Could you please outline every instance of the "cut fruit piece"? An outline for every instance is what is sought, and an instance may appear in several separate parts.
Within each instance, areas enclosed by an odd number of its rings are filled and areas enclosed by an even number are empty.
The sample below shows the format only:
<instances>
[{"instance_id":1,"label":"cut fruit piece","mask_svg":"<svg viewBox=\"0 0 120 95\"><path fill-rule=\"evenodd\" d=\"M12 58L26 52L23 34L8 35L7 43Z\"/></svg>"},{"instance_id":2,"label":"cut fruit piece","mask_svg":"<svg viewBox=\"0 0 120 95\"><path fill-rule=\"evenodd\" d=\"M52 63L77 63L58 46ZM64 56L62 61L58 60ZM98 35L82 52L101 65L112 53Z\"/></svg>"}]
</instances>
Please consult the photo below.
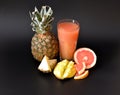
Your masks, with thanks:
<instances>
[{"instance_id":1,"label":"cut fruit piece","mask_svg":"<svg viewBox=\"0 0 120 95\"><path fill-rule=\"evenodd\" d=\"M64 80L63 75L67 66L69 62L68 60L63 60L59 62L58 62L54 69L53 73L56 77L57 78L62 80L63 78Z\"/></svg>"},{"instance_id":2,"label":"cut fruit piece","mask_svg":"<svg viewBox=\"0 0 120 95\"><path fill-rule=\"evenodd\" d=\"M84 62L86 66L86 69L89 69L93 67L96 63L97 57L94 51L89 48L80 48L76 50L74 54L74 61L78 64L80 64Z\"/></svg>"},{"instance_id":3,"label":"cut fruit piece","mask_svg":"<svg viewBox=\"0 0 120 95\"><path fill-rule=\"evenodd\" d=\"M85 63L83 61L82 63L76 64L74 65L76 69L76 71L79 73L77 74L81 74L85 71L86 67Z\"/></svg>"},{"instance_id":4,"label":"cut fruit piece","mask_svg":"<svg viewBox=\"0 0 120 95\"><path fill-rule=\"evenodd\" d=\"M89 70L84 71L82 74L76 73L76 75L74 77L75 80L82 79L86 78L89 74Z\"/></svg>"},{"instance_id":5,"label":"cut fruit piece","mask_svg":"<svg viewBox=\"0 0 120 95\"><path fill-rule=\"evenodd\" d=\"M48 60L48 62L50 66L51 70L53 70L57 63L57 59L50 59L52 60Z\"/></svg>"},{"instance_id":6,"label":"cut fruit piece","mask_svg":"<svg viewBox=\"0 0 120 95\"><path fill-rule=\"evenodd\" d=\"M66 78L70 78L74 77L75 73L76 75L76 70L74 66L74 62L72 61L71 60L68 64L64 73L63 76L64 80Z\"/></svg>"},{"instance_id":7,"label":"cut fruit piece","mask_svg":"<svg viewBox=\"0 0 120 95\"><path fill-rule=\"evenodd\" d=\"M42 60L39 66L38 65L38 70L43 71L41 72L47 73L52 72L52 71L56 65L57 63L57 59L50 59L45 55Z\"/></svg>"},{"instance_id":8,"label":"cut fruit piece","mask_svg":"<svg viewBox=\"0 0 120 95\"><path fill-rule=\"evenodd\" d=\"M48 73L52 71L51 69L48 61L50 59L46 56L44 56L39 66L38 65L38 70L39 70L45 73Z\"/></svg>"},{"instance_id":9,"label":"cut fruit piece","mask_svg":"<svg viewBox=\"0 0 120 95\"><path fill-rule=\"evenodd\" d=\"M65 59L65 60L60 61L55 67L53 73L56 77L57 78L62 80L65 79L74 77L75 73L76 75L76 70L74 66L74 62L73 61L69 61Z\"/></svg>"}]
</instances>

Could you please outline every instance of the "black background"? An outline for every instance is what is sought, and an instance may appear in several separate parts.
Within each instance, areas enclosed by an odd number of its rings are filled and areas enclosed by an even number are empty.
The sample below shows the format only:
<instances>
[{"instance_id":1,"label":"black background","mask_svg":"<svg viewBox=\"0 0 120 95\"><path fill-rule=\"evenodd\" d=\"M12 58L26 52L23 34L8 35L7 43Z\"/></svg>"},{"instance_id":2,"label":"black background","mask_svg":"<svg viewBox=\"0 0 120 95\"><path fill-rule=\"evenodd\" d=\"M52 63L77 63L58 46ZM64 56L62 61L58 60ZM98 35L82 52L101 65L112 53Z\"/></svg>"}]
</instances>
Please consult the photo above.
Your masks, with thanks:
<instances>
[{"instance_id":1,"label":"black background","mask_svg":"<svg viewBox=\"0 0 120 95\"><path fill-rule=\"evenodd\" d=\"M77 94L86 95L120 95L120 89L119 91L120 81L120 24L120 1L114 0L0 0L0 95L60 95L79 95ZM48 5L52 7L54 14L55 19L53 23L53 31L57 36L57 32L56 25L59 20L65 18L72 18L77 20L80 22L81 28L77 48L84 47L88 47L92 49L96 52L97 56L97 62L95 67L90 70L90 76L83 80L78 80L70 79L62 81L55 78L53 74L44 74L38 71L37 68L39 64L32 56L30 46L31 48L31 39L34 33L31 29L30 25L31 21L29 15L29 11L33 11L35 6L40 9L42 5Z\"/></svg>"}]
</instances>

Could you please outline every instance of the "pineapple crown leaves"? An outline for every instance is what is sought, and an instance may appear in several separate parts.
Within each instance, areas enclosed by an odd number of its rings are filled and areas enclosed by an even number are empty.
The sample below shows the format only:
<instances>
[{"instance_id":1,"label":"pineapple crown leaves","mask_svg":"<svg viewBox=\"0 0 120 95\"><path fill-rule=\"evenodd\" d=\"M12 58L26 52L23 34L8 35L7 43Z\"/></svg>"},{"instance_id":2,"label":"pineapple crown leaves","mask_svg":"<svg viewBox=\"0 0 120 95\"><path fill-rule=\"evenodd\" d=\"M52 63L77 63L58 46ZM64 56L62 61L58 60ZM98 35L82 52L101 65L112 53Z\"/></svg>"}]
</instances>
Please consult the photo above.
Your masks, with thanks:
<instances>
[{"instance_id":1,"label":"pineapple crown leaves","mask_svg":"<svg viewBox=\"0 0 120 95\"><path fill-rule=\"evenodd\" d=\"M35 7L34 11L31 13L32 12L28 12L30 13L30 17L32 21L31 23L32 29L32 30L37 32L38 33L45 33L46 31L50 31L52 28L51 22L55 19L52 17L53 11L51 8L52 7L46 6L42 6L40 13L36 7Z\"/></svg>"}]
</instances>

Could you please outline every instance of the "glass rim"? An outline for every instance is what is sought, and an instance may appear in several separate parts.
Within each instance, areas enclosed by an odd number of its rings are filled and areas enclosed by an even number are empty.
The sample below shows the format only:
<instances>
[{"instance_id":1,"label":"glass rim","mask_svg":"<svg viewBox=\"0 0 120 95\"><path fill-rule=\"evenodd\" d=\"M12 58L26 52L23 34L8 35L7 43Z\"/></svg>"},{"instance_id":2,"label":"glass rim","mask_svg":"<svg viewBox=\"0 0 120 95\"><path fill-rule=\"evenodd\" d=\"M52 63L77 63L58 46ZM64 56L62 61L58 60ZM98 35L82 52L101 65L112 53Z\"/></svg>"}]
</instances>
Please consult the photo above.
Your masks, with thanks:
<instances>
[{"instance_id":1,"label":"glass rim","mask_svg":"<svg viewBox=\"0 0 120 95\"><path fill-rule=\"evenodd\" d=\"M73 19L62 19L57 22L57 26L61 23L67 22L71 22L77 24L79 26L74 29L80 29L80 24L77 20Z\"/></svg>"}]
</instances>

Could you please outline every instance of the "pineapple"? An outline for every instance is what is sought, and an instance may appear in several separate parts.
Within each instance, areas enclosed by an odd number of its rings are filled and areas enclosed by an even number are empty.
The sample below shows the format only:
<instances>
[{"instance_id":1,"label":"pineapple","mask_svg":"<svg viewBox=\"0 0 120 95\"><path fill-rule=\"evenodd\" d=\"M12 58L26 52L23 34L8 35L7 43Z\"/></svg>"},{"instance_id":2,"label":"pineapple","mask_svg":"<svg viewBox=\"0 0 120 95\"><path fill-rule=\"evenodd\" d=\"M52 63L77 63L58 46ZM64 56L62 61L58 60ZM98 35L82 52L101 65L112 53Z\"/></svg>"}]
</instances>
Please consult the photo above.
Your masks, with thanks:
<instances>
[{"instance_id":1,"label":"pineapple","mask_svg":"<svg viewBox=\"0 0 120 95\"><path fill-rule=\"evenodd\" d=\"M56 37L55 37L51 31L52 29L52 27L51 22L55 19L52 16L53 12L51 8L52 7L46 6L42 6L41 11L40 9L40 13L36 7L35 6L35 10L31 13L30 11L30 15L32 22L31 21L32 30L36 32L35 33L32 39L31 44L31 51L33 56L36 60L41 61L42 59L45 55L49 57L50 59L55 58L58 54L58 41Z\"/></svg>"},{"instance_id":2,"label":"pineapple","mask_svg":"<svg viewBox=\"0 0 120 95\"><path fill-rule=\"evenodd\" d=\"M52 71L56 65L57 63L57 59L50 59L45 55L42 60L39 66L38 65L38 70L42 71L44 73L48 73L52 72Z\"/></svg>"}]
</instances>

